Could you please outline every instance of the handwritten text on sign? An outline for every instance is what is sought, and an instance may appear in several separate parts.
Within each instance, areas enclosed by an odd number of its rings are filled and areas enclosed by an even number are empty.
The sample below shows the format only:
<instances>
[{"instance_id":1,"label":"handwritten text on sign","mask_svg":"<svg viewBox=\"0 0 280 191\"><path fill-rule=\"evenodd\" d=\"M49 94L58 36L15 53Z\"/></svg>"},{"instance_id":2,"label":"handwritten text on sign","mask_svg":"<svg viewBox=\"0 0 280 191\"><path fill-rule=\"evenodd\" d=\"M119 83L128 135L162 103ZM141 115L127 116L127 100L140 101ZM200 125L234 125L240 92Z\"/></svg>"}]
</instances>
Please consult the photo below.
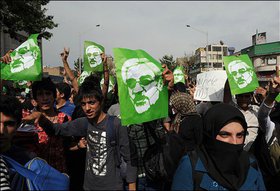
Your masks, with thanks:
<instances>
[{"instance_id":1,"label":"handwritten text on sign","mask_svg":"<svg viewBox=\"0 0 280 191\"><path fill-rule=\"evenodd\" d=\"M223 101L224 91L224 86L227 79L226 71L222 70L217 70L219 71L210 71L198 74L197 77L196 90L194 94L194 98L195 100L206 101Z\"/></svg>"}]
</instances>

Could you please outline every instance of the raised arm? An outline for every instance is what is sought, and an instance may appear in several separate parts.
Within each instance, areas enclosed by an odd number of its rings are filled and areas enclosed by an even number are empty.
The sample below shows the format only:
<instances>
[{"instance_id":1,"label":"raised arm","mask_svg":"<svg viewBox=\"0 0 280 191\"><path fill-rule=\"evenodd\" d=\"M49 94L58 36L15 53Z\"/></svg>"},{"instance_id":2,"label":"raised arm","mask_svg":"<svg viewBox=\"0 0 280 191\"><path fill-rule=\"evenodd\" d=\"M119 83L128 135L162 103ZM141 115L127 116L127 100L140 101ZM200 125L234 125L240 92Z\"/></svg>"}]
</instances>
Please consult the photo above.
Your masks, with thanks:
<instances>
[{"instance_id":1,"label":"raised arm","mask_svg":"<svg viewBox=\"0 0 280 191\"><path fill-rule=\"evenodd\" d=\"M166 64L162 64L162 67L164 70L162 74L164 82L164 84L169 83L167 84L168 86L168 90L173 90L174 84L174 76L171 70L169 69L168 68Z\"/></svg>"},{"instance_id":2,"label":"raised arm","mask_svg":"<svg viewBox=\"0 0 280 191\"><path fill-rule=\"evenodd\" d=\"M68 49L64 48L64 51L60 54L62 59L63 65L66 73L70 79L72 83L72 85L75 91L78 92L79 86L78 87L78 82L72 71L69 66L67 59L69 55L69 47Z\"/></svg>"},{"instance_id":3,"label":"raised arm","mask_svg":"<svg viewBox=\"0 0 280 191\"><path fill-rule=\"evenodd\" d=\"M10 50L2 57L0 57L0 62L7 64L8 64L12 61L11 58L10 53L14 50ZM0 92L2 92L2 83L3 85L2 81L2 77L0 80Z\"/></svg>"},{"instance_id":4,"label":"raised arm","mask_svg":"<svg viewBox=\"0 0 280 191\"><path fill-rule=\"evenodd\" d=\"M12 61L11 58L10 53L14 50L10 50L2 57L0 57L0 62L2 62L6 64L10 63Z\"/></svg>"},{"instance_id":5,"label":"raised arm","mask_svg":"<svg viewBox=\"0 0 280 191\"><path fill-rule=\"evenodd\" d=\"M104 82L102 86L102 93L104 97L104 99L106 99L108 91L109 83L109 72L108 67L107 58L105 54L106 53L102 53L101 58L102 56L103 64L104 80Z\"/></svg>"},{"instance_id":6,"label":"raised arm","mask_svg":"<svg viewBox=\"0 0 280 191\"><path fill-rule=\"evenodd\" d=\"M258 119L260 126L261 129L265 132L266 136L266 141L269 141L275 127L275 125L270 119L269 115L273 107L274 107L275 99L280 92L280 79L278 75L271 81L269 88L268 94L261 105L258 114ZM275 70L278 71L278 70L279 69Z\"/></svg>"},{"instance_id":7,"label":"raised arm","mask_svg":"<svg viewBox=\"0 0 280 191\"><path fill-rule=\"evenodd\" d=\"M53 123L44 116L41 112L35 111L33 113L23 118L22 120L26 121L30 121L35 120L35 123L38 123L44 130L48 135L70 136L83 136L85 137L87 135L88 121L86 118L79 118L75 120L71 121L61 124L57 123L55 124Z\"/></svg>"}]
</instances>

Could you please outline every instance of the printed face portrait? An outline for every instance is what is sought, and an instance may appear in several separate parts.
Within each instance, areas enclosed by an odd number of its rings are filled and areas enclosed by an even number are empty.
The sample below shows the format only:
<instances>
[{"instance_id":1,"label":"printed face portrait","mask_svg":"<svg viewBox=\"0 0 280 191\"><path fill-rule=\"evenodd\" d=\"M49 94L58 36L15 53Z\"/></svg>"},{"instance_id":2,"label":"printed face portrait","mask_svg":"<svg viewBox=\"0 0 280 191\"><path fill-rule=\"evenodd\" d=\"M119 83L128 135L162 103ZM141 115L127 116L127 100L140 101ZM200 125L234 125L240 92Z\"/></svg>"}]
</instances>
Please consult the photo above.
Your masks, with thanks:
<instances>
[{"instance_id":1,"label":"printed face portrait","mask_svg":"<svg viewBox=\"0 0 280 191\"><path fill-rule=\"evenodd\" d=\"M101 64L102 63L102 59L101 57L102 51L97 47L93 45L86 47L86 54L90 67L94 68Z\"/></svg>"},{"instance_id":2,"label":"printed face portrait","mask_svg":"<svg viewBox=\"0 0 280 191\"><path fill-rule=\"evenodd\" d=\"M78 80L78 82L80 85L84 82L85 78L89 76L90 74L90 72L84 71L83 71Z\"/></svg>"},{"instance_id":3,"label":"printed face portrait","mask_svg":"<svg viewBox=\"0 0 280 191\"><path fill-rule=\"evenodd\" d=\"M145 58L133 58L128 60L123 64L122 69L122 78L124 82L127 86L130 99L132 102L137 113L142 113L148 110L159 98L159 94L163 87L161 75L161 71L156 65Z\"/></svg>"},{"instance_id":4,"label":"printed face portrait","mask_svg":"<svg viewBox=\"0 0 280 191\"><path fill-rule=\"evenodd\" d=\"M251 83L253 74L253 71L251 71L250 67L244 62L240 60L237 60L230 62L228 66L228 70L230 74L233 78L235 82L239 88L244 88Z\"/></svg>"},{"instance_id":5,"label":"printed face portrait","mask_svg":"<svg viewBox=\"0 0 280 191\"><path fill-rule=\"evenodd\" d=\"M109 79L109 81L108 92L112 91L114 86L114 85L112 81L112 80ZM104 83L104 77L103 77L100 82L100 86L102 87Z\"/></svg>"},{"instance_id":6,"label":"printed face portrait","mask_svg":"<svg viewBox=\"0 0 280 191\"><path fill-rule=\"evenodd\" d=\"M184 77L184 75L182 71L183 70L177 69L175 69L173 73L174 77L174 81L175 83L178 82L182 81Z\"/></svg>"},{"instance_id":7,"label":"printed face portrait","mask_svg":"<svg viewBox=\"0 0 280 191\"><path fill-rule=\"evenodd\" d=\"M38 51L39 51L37 46L33 39L28 39L27 41L22 44L16 49L11 53L11 57L12 61L10 65L11 69L11 73L17 73L29 68L33 66L38 56Z\"/></svg>"}]
</instances>

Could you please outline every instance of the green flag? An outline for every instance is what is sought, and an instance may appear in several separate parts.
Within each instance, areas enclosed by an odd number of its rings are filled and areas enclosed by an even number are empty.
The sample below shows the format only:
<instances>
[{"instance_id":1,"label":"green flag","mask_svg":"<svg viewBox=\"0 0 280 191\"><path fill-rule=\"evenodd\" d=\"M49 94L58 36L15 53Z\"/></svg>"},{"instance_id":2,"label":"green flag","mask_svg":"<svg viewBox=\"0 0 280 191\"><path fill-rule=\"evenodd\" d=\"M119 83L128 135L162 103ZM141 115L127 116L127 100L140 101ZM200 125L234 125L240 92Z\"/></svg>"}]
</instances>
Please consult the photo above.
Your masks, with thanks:
<instances>
[{"instance_id":1,"label":"green flag","mask_svg":"<svg viewBox=\"0 0 280 191\"><path fill-rule=\"evenodd\" d=\"M224 56L223 59L228 79L232 95L240 94L249 92L253 92L258 86L259 88L259 83L251 61L247 54L243 54L245 55L235 56Z\"/></svg>"},{"instance_id":2,"label":"green flag","mask_svg":"<svg viewBox=\"0 0 280 191\"><path fill-rule=\"evenodd\" d=\"M280 94L278 94L278 96L274 99L278 102L280 102Z\"/></svg>"},{"instance_id":3,"label":"green flag","mask_svg":"<svg viewBox=\"0 0 280 191\"><path fill-rule=\"evenodd\" d=\"M85 71L83 71L79 77L78 80L78 85L80 86L84 81L84 79L90 75L91 75L91 72Z\"/></svg>"},{"instance_id":4,"label":"green flag","mask_svg":"<svg viewBox=\"0 0 280 191\"><path fill-rule=\"evenodd\" d=\"M10 80L14 81L19 80L37 81L41 80L42 76L41 53L37 40L38 34L32 34L28 39L28 40L23 43L13 51L10 55L12 60L10 64L0 63L1 67L1 79Z\"/></svg>"},{"instance_id":5,"label":"green flag","mask_svg":"<svg viewBox=\"0 0 280 191\"><path fill-rule=\"evenodd\" d=\"M85 41L84 44L84 71L88 71L89 72L93 71L102 72L103 70L103 66L101 54L105 53L104 52L104 47L94 42L89 41Z\"/></svg>"},{"instance_id":6,"label":"green flag","mask_svg":"<svg viewBox=\"0 0 280 191\"><path fill-rule=\"evenodd\" d=\"M115 80L113 76L109 75L109 83L108 92L112 91L114 87L115 83ZM102 86L104 83L104 74L102 74L101 81L100 82L100 86L102 90Z\"/></svg>"},{"instance_id":7,"label":"green flag","mask_svg":"<svg viewBox=\"0 0 280 191\"><path fill-rule=\"evenodd\" d=\"M163 81L162 76L163 69L158 61L153 58L143 50L132 50L121 48L114 48L113 50L115 59L118 88L120 107L121 119L122 125L137 124L161 118L168 117L168 94L167 87L163 85Z\"/></svg>"},{"instance_id":8,"label":"green flag","mask_svg":"<svg viewBox=\"0 0 280 191\"><path fill-rule=\"evenodd\" d=\"M27 83L29 82L25 80L18 80L20 81L15 81L15 87L18 88L23 89L24 88L28 88Z\"/></svg>"},{"instance_id":9,"label":"green flag","mask_svg":"<svg viewBox=\"0 0 280 191\"><path fill-rule=\"evenodd\" d=\"M178 66L174 69L173 73L174 77L174 84L179 83L177 82L181 82L185 84L185 76L183 71L183 67L182 66Z\"/></svg>"}]
</instances>

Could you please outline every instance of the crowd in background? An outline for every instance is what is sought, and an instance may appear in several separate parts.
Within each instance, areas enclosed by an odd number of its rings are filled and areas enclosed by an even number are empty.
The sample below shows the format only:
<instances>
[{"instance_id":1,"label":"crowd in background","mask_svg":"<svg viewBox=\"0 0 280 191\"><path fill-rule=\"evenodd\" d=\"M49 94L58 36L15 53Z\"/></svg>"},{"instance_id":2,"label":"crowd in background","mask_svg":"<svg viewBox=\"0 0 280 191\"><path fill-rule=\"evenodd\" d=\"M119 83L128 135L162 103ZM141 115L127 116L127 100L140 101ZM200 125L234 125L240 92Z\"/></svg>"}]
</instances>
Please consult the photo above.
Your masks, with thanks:
<instances>
[{"instance_id":1,"label":"crowd in background","mask_svg":"<svg viewBox=\"0 0 280 191\"><path fill-rule=\"evenodd\" d=\"M280 79L277 74L265 87L258 87L255 91L233 96L230 91L229 82L225 82L223 102L207 102L194 100L195 83L189 82L186 75L186 84L180 82L174 84L173 74L164 64L162 77L168 86L169 102L169 113L168 117L134 125L122 126L120 121L121 115L118 95L118 86L116 82L112 91L108 93L109 77L110 72L106 62L106 56L102 54L103 64L103 73L98 73L88 76L80 86L78 82L78 77L73 74L68 63L69 50L64 49L61 55L62 62L65 69L64 82L55 84L49 77L43 77L41 81L30 82L26 88L21 89L2 81L1 86L0 110L1 118L0 150L1 154L8 156L23 165L34 157L42 158L58 171L68 174L70 179L70 190L218 190L222 189L235 190L274 190L280 187L280 148L279 144L280 136L280 112L279 103L273 101L280 92ZM11 170L10 166L1 157L1 190L25 190L27 185L23 184L19 174ZM158 158L159 166L167 170L168 178L163 179L149 171L146 164L149 154L157 152L166 145L170 148L164 154L166 158L163 162ZM1 58L2 62L9 64L9 53ZM116 135L110 135L110 126L116 127ZM100 86L101 74L104 74L104 84ZM122 166L125 162L125 173Z\"/></svg>"}]
</instances>

